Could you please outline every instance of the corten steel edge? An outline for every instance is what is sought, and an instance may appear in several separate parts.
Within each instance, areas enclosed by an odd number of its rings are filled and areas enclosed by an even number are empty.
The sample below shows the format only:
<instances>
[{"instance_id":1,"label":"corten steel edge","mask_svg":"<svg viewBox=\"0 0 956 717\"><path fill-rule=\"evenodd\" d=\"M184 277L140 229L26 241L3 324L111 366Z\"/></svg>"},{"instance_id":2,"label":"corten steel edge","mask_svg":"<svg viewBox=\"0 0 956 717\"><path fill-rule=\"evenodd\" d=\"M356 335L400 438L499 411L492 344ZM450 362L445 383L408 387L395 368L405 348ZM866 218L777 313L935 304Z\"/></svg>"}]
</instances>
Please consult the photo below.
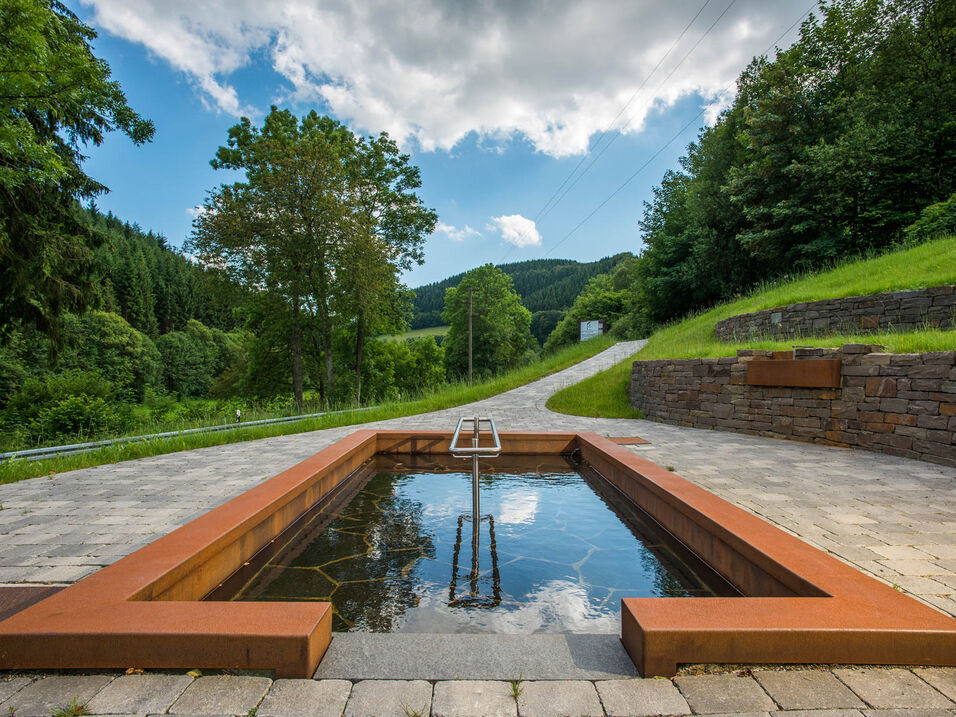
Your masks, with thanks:
<instances>
[{"instance_id":1,"label":"corten steel edge","mask_svg":"<svg viewBox=\"0 0 956 717\"><path fill-rule=\"evenodd\" d=\"M646 676L672 676L681 663L810 663L956 665L956 620L868 576L682 478L594 434L578 434L584 459L745 595L738 598L626 598L622 600L622 640L639 671Z\"/></svg>"},{"instance_id":2,"label":"corten steel edge","mask_svg":"<svg viewBox=\"0 0 956 717\"><path fill-rule=\"evenodd\" d=\"M311 677L332 638L329 603L198 602L377 452L403 454L448 453L451 432L361 430L114 564L0 623L0 669L216 666L273 669L279 677ZM501 432L504 454L563 454L576 449L616 487L734 584L747 598L624 599L622 614L622 641L644 675L672 675L678 662L814 662L952 664L956 658L956 622L866 576L612 442L593 433Z\"/></svg>"},{"instance_id":3,"label":"corten steel edge","mask_svg":"<svg viewBox=\"0 0 956 717\"><path fill-rule=\"evenodd\" d=\"M331 605L326 602L214 602L201 599L280 535L288 526L378 452L419 453L447 453L452 432L421 432L360 430L182 527L54 595L0 622L0 669L120 668L132 666L162 668L189 667L271 669L279 677L311 677L331 641ZM510 453L568 453L574 446L575 434L537 434L514 432L502 436L504 450Z\"/></svg>"}]
</instances>

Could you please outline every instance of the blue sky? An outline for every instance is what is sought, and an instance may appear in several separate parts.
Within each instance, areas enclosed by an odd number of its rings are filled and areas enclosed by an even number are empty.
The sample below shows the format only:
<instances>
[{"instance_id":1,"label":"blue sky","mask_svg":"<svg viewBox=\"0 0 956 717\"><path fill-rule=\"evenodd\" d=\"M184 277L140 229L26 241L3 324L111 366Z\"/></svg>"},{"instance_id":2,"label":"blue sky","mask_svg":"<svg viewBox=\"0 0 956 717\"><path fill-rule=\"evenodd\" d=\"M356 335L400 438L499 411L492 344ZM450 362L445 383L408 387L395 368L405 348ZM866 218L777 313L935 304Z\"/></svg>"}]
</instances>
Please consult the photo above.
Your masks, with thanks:
<instances>
[{"instance_id":1,"label":"blue sky","mask_svg":"<svg viewBox=\"0 0 956 717\"><path fill-rule=\"evenodd\" d=\"M69 6L100 33L94 48L123 86L132 107L157 124L154 142L138 148L116 133L88 154L87 171L112 189L97 201L100 208L162 234L176 247L189 235L193 210L213 186L236 179L208 163L242 114L260 120L273 102L301 114L313 109L334 116L361 134L389 131L421 169L423 201L438 212L441 227L426 241L425 264L404 276L409 287L425 284L484 263L551 257L589 261L622 251L639 252L642 203L700 129L730 97L727 90L740 70L810 8L806 0L675 0L668 2L519 2L454 3L429 0L402 3L229 0L69 0ZM555 207L541 216L545 203L583 158L587 172ZM648 166L569 237L570 231L660 150ZM790 45L798 31L793 28L779 44ZM693 124L671 144L660 151L688 122Z\"/></svg>"}]
</instances>

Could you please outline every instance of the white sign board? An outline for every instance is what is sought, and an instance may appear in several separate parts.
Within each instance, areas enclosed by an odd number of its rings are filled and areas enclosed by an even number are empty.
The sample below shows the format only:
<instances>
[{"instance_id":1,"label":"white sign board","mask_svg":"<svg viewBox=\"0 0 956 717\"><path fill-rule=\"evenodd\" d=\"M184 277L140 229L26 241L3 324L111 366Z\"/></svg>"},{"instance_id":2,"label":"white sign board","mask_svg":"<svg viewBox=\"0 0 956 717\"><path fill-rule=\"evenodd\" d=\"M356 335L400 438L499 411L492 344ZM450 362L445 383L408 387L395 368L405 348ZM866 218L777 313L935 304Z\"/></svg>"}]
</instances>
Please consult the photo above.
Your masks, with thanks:
<instances>
[{"instance_id":1,"label":"white sign board","mask_svg":"<svg viewBox=\"0 0 956 717\"><path fill-rule=\"evenodd\" d=\"M585 341L600 335L604 333L604 320L591 320L589 321L580 321L580 341Z\"/></svg>"}]
</instances>

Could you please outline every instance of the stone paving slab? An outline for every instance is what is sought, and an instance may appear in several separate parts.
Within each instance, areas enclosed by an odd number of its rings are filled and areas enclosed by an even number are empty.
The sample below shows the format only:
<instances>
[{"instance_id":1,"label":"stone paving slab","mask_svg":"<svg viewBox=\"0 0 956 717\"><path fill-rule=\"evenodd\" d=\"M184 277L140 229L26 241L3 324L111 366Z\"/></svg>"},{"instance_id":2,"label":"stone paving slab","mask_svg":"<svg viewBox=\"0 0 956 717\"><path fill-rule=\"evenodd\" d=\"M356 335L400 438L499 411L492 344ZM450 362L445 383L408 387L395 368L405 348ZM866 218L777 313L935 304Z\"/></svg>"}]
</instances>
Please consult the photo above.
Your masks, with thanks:
<instances>
[{"instance_id":1,"label":"stone paving slab","mask_svg":"<svg viewBox=\"0 0 956 717\"><path fill-rule=\"evenodd\" d=\"M27 685L31 683L31 679L24 677L13 677L11 678L0 678L0 705Z\"/></svg>"},{"instance_id":2,"label":"stone paving slab","mask_svg":"<svg viewBox=\"0 0 956 717\"><path fill-rule=\"evenodd\" d=\"M431 713L432 687L428 682L420 680L411 681L365 680L354 684L344 713L344 717L410 717L417 714L423 717Z\"/></svg>"},{"instance_id":3,"label":"stone paving slab","mask_svg":"<svg viewBox=\"0 0 956 717\"><path fill-rule=\"evenodd\" d=\"M192 714L207 715L232 714L246 715L258 705L272 684L272 680L264 677L245 677L226 675L200 676L190 684L169 710L169 714L182 715Z\"/></svg>"},{"instance_id":4,"label":"stone paving slab","mask_svg":"<svg viewBox=\"0 0 956 717\"><path fill-rule=\"evenodd\" d=\"M432 717L517 717L517 703L514 697L511 683L502 681L443 681L435 683L432 700Z\"/></svg>"},{"instance_id":5,"label":"stone paving slab","mask_svg":"<svg viewBox=\"0 0 956 717\"><path fill-rule=\"evenodd\" d=\"M771 713L771 717L863 717L863 713L856 709L816 709L812 710L799 710L777 711Z\"/></svg>"},{"instance_id":6,"label":"stone paving slab","mask_svg":"<svg viewBox=\"0 0 956 717\"><path fill-rule=\"evenodd\" d=\"M581 681L539 681L523 683L521 693L518 698L518 717L603 717L604 713L597 691L591 682Z\"/></svg>"},{"instance_id":7,"label":"stone paving slab","mask_svg":"<svg viewBox=\"0 0 956 717\"><path fill-rule=\"evenodd\" d=\"M751 676L728 673L722 674L677 677L674 681L694 712L698 714L711 714L777 710L777 705Z\"/></svg>"},{"instance_id":8,"label":"stone paving slab","mask_svg":"<svg viewBox=\"0 0 956 717\"><path fill-rule=\"evenodd\" d=\"M108 715L134 713L141 714L152 712L163 712L181 695L194 679L188 675L142 674L120 676L105 687L93 697L87 705L89 713L99 715Z\"/></svg>"},{"instance_id":9,"label":"stone paving slab","mask_svg":"<svg viewBox=\"0 0 956 717\"><path fill-rule=\"evenodd\" d=\"M875 710L869 709L862 712L867 717L952 717L956 712L943 709L905 709Z\"/></svg>"},{"instance_id":10,"label":"stone paving slab","mask_svg":"<svg viewBox=\"0 0 956 717\"><path fill-rule=\"evenodd\" d=\"M49 717L54 709L61 709L70 705L75 700L77 704L84 704L90 701L92 697L114 679L114 675L56 675L42 678L26 686L0 705L0 711L14 714L18 717Z\"/></svg>"},{"instance_id":11,"label":"stone paving slab","mask_svg":"<svg viewBox=\"0 0 956 717\"><path fill-rule=\"evenodd\" d=\"M919 678L928 683L955 703L956 701L956 669L948 668L916 668L912 670Z\"/></svg>"},{"instance_id":12,"label":"stone paving slab","mask_svg":"<svg viewBox=\"0 0 956 717\"><path fill-rule=\"evenodd\" d=\"M521 677L525 679L603 679L638 676L617 634L603 635L542 634L526 635L452 634L411 634L335 633L328 651L315 674L316 678L343 679L511 680Z\"/></svg>"},{"instance_id":13,"label":"stone paving slab","mask_svg":"<svg viewBox=\"0 0 956 717\"><path fill-rule=\"evenodd\" d=\"M817 710L825 708L862 708L866 706L857 696L831 673L823 671L809 670L758 670L753 672L755 678L775 702L784 710Z\"/></svg>"},{"instance_id":14,"label":"stone paving slab","mask_svg":"<svg viewBox=\"0 0 956 717\"><path fill-rule=\"evenodd\" d=\"M597 690L605 711L608 717L651 717L688 714L690 710L688 703L669 679L643 679L600 681L595 684Z\"/></svg>"},{"instance_id":15,"label":"stone paving slab","mask_svg":"<svg viewBox=\"0 0 956 717\"><path fill-rule=\"evenodd\" d=\"M870 707L878 709L920 708L954 708L956 704L926 682L922 681L910 670L898 668L875 668L838 668L833 671L835 675L866 702Z\"/></svg>"},{"instance_id":16,"label":"stone paving slab","mask_svg":"<svg viewBox=\"0 0 956 717\"><path fill-rule=\"evenodd\" d=\"M926 681L894 678L896 702L911 707L878 709L868 706L845 709L846 695L825 685L822 692L831 696L833 701L817 699L818 709L784 709L782 703L765 710L747 708L756 701L766 705L767 695L753 689L758 683L745 671L661 679L628 679L589 681L518 681L521 693L516 705L509 681L425 681L365 680L354 683L346 680L271 680L262 677L208 676L189 682L190 688L205 680L193 706L173 694L173 679L189 677L148 672L144 675L115 677L108 675L31 677L17 676L0 682L0 714L6 715L14 697L30 687L35 696L55 694L52 705L65 708L80 689L96 693L88 714L107 717L149 717L168 714L178 717L246 717L254 707L258 717L311 717L357 715L417 714L438 716L598 714L613 717L655 717L705 714L709 717L892 717L956 717L956 704L945 707L916 707L925 696ZM799 701L814 698L819 681L775 683L763 680L781 695L796 694ZM32 698L30 704L14 712L17 717L48 717L54 707ZM943 686L956 680L956 668L929 668L929 673ZM816 670L755 670L755 675L809 673L833 676L833 671L823 668ZM915 672L896 668L837 668L847 672L908 673L915 678ZM148 704L150 712L139 710L117 713L113 708ZM17 688L19 692L5 702L1 698ZM861 690L869 690L870 681L861 681ZM860 695L849 694L861 704ZM133 680L129 677L163 679Z\"/></svg>"},{"instance_id":17,"label":"stone paving slab","mask_svg":"<svg viewBox=\"0 0 956 717\"><path fill-rule=\"evenodd\" d=\"M352 689L352 682L345 680L280 679L275 681L256 712L256 717L341 717Z\"/></svg>"}]
</instances>

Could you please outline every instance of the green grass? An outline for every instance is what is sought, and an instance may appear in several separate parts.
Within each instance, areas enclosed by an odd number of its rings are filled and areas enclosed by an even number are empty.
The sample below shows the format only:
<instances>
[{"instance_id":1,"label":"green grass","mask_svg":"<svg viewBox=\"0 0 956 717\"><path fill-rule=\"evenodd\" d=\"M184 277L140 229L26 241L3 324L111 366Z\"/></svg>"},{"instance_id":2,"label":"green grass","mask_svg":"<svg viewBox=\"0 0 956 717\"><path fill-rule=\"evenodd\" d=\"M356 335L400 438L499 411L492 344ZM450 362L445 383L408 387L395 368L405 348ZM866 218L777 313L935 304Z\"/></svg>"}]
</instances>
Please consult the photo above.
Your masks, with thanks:
<instances>
[{"instance_id":1,"label":"green grass","mask_svg":"<svg viewBox=\"0 0 956 717\"><path fill-rule=\"evenodd\" d=\"M584 360L613 345L616 340L605 336L571 346L532 364L470 386L464 383L454 384L411 401L386 404L367 410L324 416L295 423L250 427L205 434L194 434L165 439L127 443L103 448L87 453L40 461L14 460L0 463L0 485L42 475L50 475L98 465L192 449L370 422L435 411L481 400L526 384Z\"/></svg>"},{"instance_id":2,"label":"green grass","mask_svg":"<svg viewBox=\"0 0 956 717\"><path fill-rule=\"evenodd\" d=\"M760 340L737 343L719 343L712 333L716 322L727 317L799 302L956 283L956 237L949 237L869 259L847 262L828 271L763 285L746 297L726 303L655 331L643 350L619 364L555 394L546 404L551 410L575 415L605 417L634 417L635 411L628 406L627 389L632 361L672 358L691 358L733 356L739 348L788 350L795 344L812 343L825 346L839 346L845 343L882 343L890 352L909 353L953 349L956 345L956 330L927 329L903 333L888 333L815 337L809 336L779 341Z\"/></svg>"},{"instance_id":3,"label":"green grass","mask_svg":"<svg viewBox=\"0 0 956 717\"><path fill-rule=\"evenodd\" d=\"M448 332L450 326L438 326L412 330L397 335L385 336L384 339L390 341L397 341L427 336L445 336Z\"/></svg>"}]
</instances>

